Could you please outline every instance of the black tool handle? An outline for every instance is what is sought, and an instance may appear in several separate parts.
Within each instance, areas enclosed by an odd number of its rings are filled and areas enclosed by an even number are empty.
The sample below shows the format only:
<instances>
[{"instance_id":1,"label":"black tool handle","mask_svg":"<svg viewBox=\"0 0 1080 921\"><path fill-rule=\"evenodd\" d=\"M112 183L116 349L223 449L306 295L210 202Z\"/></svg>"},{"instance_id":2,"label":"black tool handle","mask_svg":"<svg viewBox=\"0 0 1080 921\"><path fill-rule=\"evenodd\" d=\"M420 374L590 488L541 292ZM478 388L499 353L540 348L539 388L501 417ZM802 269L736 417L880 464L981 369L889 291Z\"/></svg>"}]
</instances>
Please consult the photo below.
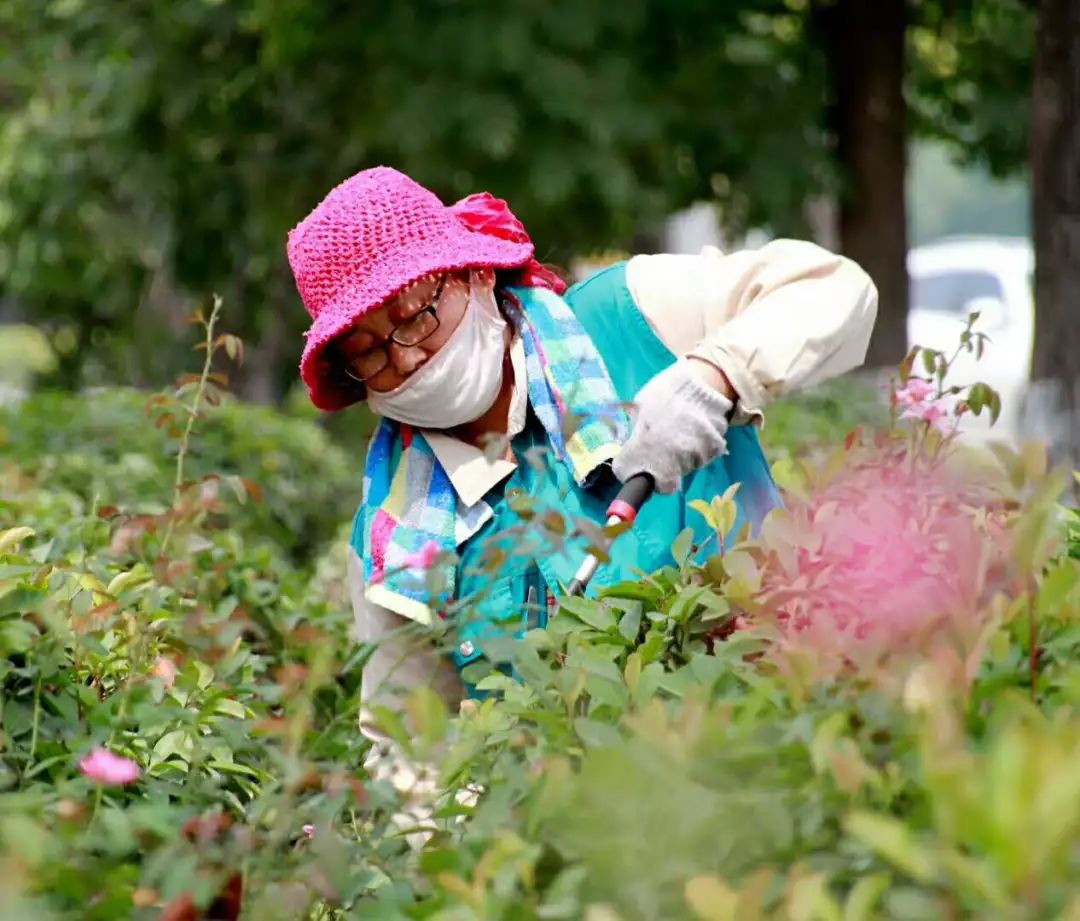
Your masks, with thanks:
<instances>
[{"instance_id":1,"label":"black tool handle","mask_svg":"<svg viewBox=\"0 0 1080 921\"><path fill-rule=\"evenodd\" d=\"M635 515L655 491L655 481L651 474L645 473L640 473L632 476L627 480L609 507L608 516L614 515L632 522ZM634 513L627 518L621 513L628 507Z\"/></svg>"}]
</instances>

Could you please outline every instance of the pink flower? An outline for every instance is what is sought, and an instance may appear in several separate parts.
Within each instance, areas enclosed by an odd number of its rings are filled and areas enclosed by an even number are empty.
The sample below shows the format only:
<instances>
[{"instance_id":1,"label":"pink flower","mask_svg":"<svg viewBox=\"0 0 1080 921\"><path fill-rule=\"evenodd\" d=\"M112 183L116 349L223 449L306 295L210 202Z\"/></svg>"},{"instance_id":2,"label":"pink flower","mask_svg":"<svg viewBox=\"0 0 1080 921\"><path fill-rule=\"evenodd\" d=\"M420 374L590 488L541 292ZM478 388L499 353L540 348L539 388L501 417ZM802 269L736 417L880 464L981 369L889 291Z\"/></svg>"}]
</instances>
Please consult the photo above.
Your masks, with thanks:
<instances>
[{"instance_id":1,"label":"pink flower","mask_svg":"<svg viewBox=\"0 0 1080 921\"><path fill-rule=\"evenodd\" d=\"M309 839L313 839L315 832L315 827L312 823L303 825L301 830L304 835Z\"/></svg>"},{"instance_id":2,"label":"pink flower","mask_svg":"<svg viewBox=\"0 0 1080 921\"><path fill-rule=\"evenodd\" d=\"M915 377L910 377L903 388L897 391L895 395L895 400L898 405L905 407L912 407L923 403L934 394L934 386L928 381Z\"/></svg>"},{"instance_id":3,"label":"pink flower","mask_svg":"<svg viewBox=\"0 0 1080 921\"><path fill-rule=\"evenodd\" d=\"M174 684L177 671L176 665L169 659L165 657L158 657L151 671L151 675L155 678L160 679L166 688L171 688Z\"/></svg>"},{"instance_id":4,"label":"pink flower","mask_svg":"<svg viewBox=\"0 0 1080 921\"><path fill-rule=\"evenodd\" d=\"M951 429L949 413L938 401L923 405L913 405L902 414L901 418L919 420L929 424L945 435Z\"/></svg>"},{"instance_id":5,"label":"pink flower","mask_svg":"<svg viewBox=\"0 0 1080 921\"><path fill-rule=\"evenodd\" d=\"M134 761L114 754L99 746L93 750L90 754L79 761L79 770L86 776L98 784L106 786L121 786L133 783L140 777L140 768Z\"/></svg>"}]
</instances>

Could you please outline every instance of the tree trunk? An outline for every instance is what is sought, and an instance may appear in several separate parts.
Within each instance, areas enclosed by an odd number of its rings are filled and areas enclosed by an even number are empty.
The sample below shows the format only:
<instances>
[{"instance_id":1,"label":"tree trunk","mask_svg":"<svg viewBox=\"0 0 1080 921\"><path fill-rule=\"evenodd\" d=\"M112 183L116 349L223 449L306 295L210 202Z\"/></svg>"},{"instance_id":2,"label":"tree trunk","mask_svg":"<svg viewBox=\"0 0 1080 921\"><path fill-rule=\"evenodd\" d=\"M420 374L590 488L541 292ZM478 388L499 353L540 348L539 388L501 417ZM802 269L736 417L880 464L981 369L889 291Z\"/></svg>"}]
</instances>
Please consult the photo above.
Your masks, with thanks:
<instances>
[{"instance_id":1,"label":"tree trunk","mask_svg":"<svg viewBox=\"0 0 1080 921\"><path fill-rule=\"evenodd\" d=\"M281 370L283 365L289 367L292 379L298 376L292 372L295 363L285 360L286 344L286 323L280 316L267 316L264 332L256 344L249 344L246 355L241 395L246 401L267 405L280 405L284 396Z\"/></svg>"},{"instance_id":2,"label":"tree trunk","mask_svg":"<svg viewBox=\"0 0 1080 921\"><path fill-rule=\"evenodd\" d=\"M1039 0L1032 88L1032 120L1030 142L1033 229L1036 264L1035 279L1036 327L1032 369L1032 408L1041 421L1041 431L1034 432L1049 441L1055 462L1080 464L1080 50L1080 4L1075 0Z\"/></svg>"},{"instance_id":3,"label":"tree trunk","mask_svg":"<svg viewBox=\"0 0 1080 921\"><path fill-rule=\"evenodd\" d=\"M833 72L832 116L837 155L845 179L839 207L840 250L861 265L873 279L879 291L879 311L867 358L867 367L882 367L897 364L907 350L908 277L906 267L907 241L905 189L907 112L903 91L907 18L905 0L840 0L825 12Z\"/></svg>"}]
</instances>

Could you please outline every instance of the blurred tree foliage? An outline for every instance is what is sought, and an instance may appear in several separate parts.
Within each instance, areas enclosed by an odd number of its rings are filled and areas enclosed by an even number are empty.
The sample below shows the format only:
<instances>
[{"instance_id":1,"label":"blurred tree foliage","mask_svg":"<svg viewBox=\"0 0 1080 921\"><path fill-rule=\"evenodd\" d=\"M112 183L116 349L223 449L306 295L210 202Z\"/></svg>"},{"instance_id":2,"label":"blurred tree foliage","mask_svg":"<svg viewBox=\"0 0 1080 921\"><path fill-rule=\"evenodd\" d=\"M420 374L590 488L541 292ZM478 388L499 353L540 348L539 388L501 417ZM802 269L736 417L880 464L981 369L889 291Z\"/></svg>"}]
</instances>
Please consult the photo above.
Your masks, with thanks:
<instances>
[{"instance_id":1,"label":"blurred tree foliage","mask_svg":"<svg viewBox=\"0 0 1080 921\"><path fill-rule=\"evenodd\" d=\"M405 0L391 4L266 0L88 3L83 0L9 0L0 13L0 28L11 50L0 70L4 117L0 135L0 279L33 321L51 326L67 383L108 378L151 383L171 371L188 301L218 290L226 300L230 323L253 347L245 393L272 399L293 376L303 314L284 260L284 235L332 185L364 167L386 162L403 169L449 200L484 187L510 200L536 239L541 257L558 261L594 247L625 245L673 209L702 196L719 198L732 221L801 230L801 201L828 182L826 140L815 115L822 95L820 54L803 42L800 3L635 0L632 4L477 0Z\"/></svg>"},{"instance_id":2,"label":"blurred tree foliage","mask_svg":"<svg viewBox=\"0 0 1080 921\"><path fill-rule=\"evenodd\" d=\"M916 5L908 35L911 63L909 100L914 133L947 142L964 162L982 165L998 178L1013 176L1027 168L1030 127L1030 89L1034 51L1035 5L1027 0L927 0Z\"/></svg>"},{"instance_id":3,"label":"blurred tree foliage","mask_svg":"<svg viewBox=\"0 0 1080 921\"><path fill-rule=\"evenodd\" d=\"M757 225L778 233L803 233L806 199L841 187L829 122L828 44L811 25L811 0L632 0L623 4L558 0L397 0L393 3L292 0L135 0L126 4L78 0L7 0L0 11L0 203L0 295L52 336L61 382L160 383L182 367L184 318L196 301L222 293L231 327L248 342L250 359L237 390L249 397L273 401L295 380L300 331L307 323L284 258L285 234L333 185L357 170L381 163L396 165L450 200L483 187L509 200L533 234L541 258L564 263L574 254L639 245L672 210L701 198L717 200L731 231ZM948 138L1003 172L1015 164L1024 125L1024 70L1030 49L1019 0L926 0L913 6L911 83L918 131Z\"/></svg>"},{"instance_id":4,"label":"blurred tree foliage","mask_svg":"<svg viewBox=\"0 0 1080 921\"><path fill-rule=\"evenodd\" d=\"M808 0L812 40L828 49L828 118L839 168L837 234L841 250L864 266L877 283L880 296L878 317L866 362L889 367L906 352L907 278L905 261L908 248L904 187L908 168L906 148L912 136L947 141L963 161L987 166L999 177L1020 170L1025 162L1035 12L1029 0Z\"/></svg>"}]
</instances>

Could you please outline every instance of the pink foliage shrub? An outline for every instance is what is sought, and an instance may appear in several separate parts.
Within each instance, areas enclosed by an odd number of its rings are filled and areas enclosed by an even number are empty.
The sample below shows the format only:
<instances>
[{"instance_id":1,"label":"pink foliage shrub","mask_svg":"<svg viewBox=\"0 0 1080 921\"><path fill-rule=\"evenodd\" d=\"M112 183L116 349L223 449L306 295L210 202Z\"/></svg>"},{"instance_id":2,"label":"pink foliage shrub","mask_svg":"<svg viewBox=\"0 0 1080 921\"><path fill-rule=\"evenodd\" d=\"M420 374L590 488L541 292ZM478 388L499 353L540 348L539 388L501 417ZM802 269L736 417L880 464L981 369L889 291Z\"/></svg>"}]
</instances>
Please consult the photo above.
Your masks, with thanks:
<instances>
[{"instance_id":1,"label":"pink foliage shrub","mask_svg":"<svg viewBox=\"0 0 1080 921\"><path fill-rule=\"evenodd\" d=\"M988 622L991 599L1009 580L1010 553L1005 504L983 486L927 464L914 464L906 453L892 448L862 456L849 450L849 461L842 471L803 500L767 520L760 543L763 564L755 616L772 622L781 632L780 651L804 654L824 668L856 664L868 668L895 655L947 644L966 654L976 648Z\"/></svg>"}]
</instances>

